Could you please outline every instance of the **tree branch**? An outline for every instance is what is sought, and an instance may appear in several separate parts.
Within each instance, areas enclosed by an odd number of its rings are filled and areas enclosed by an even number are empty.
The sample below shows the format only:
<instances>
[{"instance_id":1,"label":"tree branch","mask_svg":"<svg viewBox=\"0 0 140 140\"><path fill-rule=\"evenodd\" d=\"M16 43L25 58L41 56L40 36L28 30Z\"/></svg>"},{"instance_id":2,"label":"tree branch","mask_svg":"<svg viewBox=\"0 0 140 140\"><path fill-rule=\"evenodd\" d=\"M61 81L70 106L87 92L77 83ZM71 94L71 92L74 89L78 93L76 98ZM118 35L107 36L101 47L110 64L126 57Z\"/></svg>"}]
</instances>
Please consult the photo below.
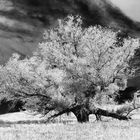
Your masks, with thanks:
<instances>
[{"instance_id":1,"label":"tree branch","mask_svg":"<svg viewBox=\"0 0 140 140\"><path fill-rule=\"evenodd\" d=\"M71 107L57 113L49 117L48 120L52 119L50 118L55 118L63 114L71 112L76 109L82 106L83 105L76 105L76 103L71 106Z\"/></svg>"},{"instance_id":2,"label":"tree branch","mask_svg":"<svg viewBox=\"0 0 140 140\"><path fill-rule=\"evenodd\" d=\"M132 119L130 117L122 115L116 113L110 112L109 111L98 108L95 113L96 114L104 116L109 117L115 118L121 120L127 120Z\"/></svg>"},{"instance_id":3,"label":"tree branch","mask_svg":"<svg viewBox=\"0 0 140 140\"><path fill-rule=\"evenodd\" d=\"M24 96L30 97L34 97L32 96L37 97L41 97L49 99L53 99L51 97L43 94L33 93L35 94L29 94L24 91L18 90L13 91L18 93L16 94L20 96L26 97ZM19 94L20 92L20 95ZM22 94L24 95L21 95Z\"/></svg>"}]
</instances>

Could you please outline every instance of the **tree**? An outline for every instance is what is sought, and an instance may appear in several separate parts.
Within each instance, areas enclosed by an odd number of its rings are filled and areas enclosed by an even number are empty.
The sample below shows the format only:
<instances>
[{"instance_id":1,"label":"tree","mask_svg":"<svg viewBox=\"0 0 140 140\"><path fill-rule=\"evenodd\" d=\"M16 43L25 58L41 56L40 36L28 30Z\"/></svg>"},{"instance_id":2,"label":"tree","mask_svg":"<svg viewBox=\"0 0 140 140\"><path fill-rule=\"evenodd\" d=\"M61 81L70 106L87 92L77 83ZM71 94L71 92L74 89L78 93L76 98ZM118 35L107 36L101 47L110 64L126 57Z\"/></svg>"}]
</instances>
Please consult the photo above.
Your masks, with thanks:
<instances>
[{"instance_id":1,"label":"tree","mask_svg":"<svg viewBox=\"0 0 140 140\"><path fill-rule=\"evenodd\" d=\"M127 117L117 113L111 112L105 110L100 107L104 102L107 103L108 92L108 88L110 84L114 83L118 79L126 79L130 76L133 76L135 69L129 68L129 60L133 57L135 50L139 47L139 43L138 39L129 38L125 39L123 45L119 46L116 42L117 32L115 32L110 29L99 26L90 27L86 28L82 28L82 22L80 17L69 16L63 20L59 20L57 26L51 29L46 30L44 34L44 41L40 43L38 49L34 53L32 57L20 60L18 55L13 55L5 67L1 67L2 72L1 79L1 87L3 86L1 93L5 93L11 95L15 98L21 98L27 101L27 106L33 109L46 115L51 111L55 111L55 114L50 117L55 117L61 115L65 113L73 112L79 122L85 122L89 121L89 114L95 114L98 118L100 114L101 115L113 117L119 119L128 119ZM3 77L4 73L6 76Z\"/></svg>"}]
</instances>

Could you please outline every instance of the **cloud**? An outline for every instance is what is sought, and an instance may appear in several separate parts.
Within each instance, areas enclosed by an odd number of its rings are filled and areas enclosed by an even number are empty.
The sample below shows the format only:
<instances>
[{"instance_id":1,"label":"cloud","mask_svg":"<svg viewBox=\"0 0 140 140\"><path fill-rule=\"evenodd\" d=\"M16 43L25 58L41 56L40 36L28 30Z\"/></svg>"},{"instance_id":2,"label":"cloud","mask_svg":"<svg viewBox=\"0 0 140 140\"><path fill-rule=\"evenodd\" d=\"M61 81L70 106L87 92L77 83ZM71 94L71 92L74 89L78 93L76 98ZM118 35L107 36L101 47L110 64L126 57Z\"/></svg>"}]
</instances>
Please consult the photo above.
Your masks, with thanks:
<instances>
[{"instance_id":1,"label":"cloud","mask_svg":"<svg viewBox=\"0 0 140 140\"><path fill-rule=\"evenodd\" d=\"M11 0L14 1L19 7L19 3L23 9L28 11L28 15L32 17L37 18L49 24L51 24L53 23L55 19L59 18L64 17L69 14L78 14L82 16L87 25L94 24L108 24L108 21L115 15L113 15L107 11L113 11L117 16L117 12L120 17L120 12L124 18L124 16L121 12L112 5L109 0L64 0L66 1L58 0ZM121 0L115 0L111 0L112 2L121 1ZM123 2L121 2L122 4L123 6ZM126 0L122 0L123 1L125 1ZM126 2L129 3L131 2Z\"/></svg>"}]
</instances>

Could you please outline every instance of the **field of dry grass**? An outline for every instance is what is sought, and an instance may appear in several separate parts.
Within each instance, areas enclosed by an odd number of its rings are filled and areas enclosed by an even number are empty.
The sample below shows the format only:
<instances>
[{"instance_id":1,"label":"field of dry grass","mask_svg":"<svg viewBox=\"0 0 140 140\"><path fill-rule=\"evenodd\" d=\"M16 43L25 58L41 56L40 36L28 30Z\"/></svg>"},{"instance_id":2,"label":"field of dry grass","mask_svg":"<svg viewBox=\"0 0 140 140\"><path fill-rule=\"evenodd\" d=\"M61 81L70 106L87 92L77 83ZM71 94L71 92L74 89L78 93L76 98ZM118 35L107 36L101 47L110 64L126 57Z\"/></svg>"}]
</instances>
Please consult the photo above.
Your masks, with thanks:
<instances>
[{"instance_id":1,"label":"field of dry grass","mask_svg":"<svg viewBox=\"0 0 140 140\"><path fill-rule=\"evenodd\" d=\"M31 116L25 113L21 112L22 113L14 113L2 115L0 115L0 140L140 140L140 120L137 119L128 121L120 121L113 119L105 119L104 118L102 122L99 122L95 121L95 117L93 116L90 117L90 122L85 124L81 124L77 123L77 122L73 115L60 117L54 122L56 123L48 123L44 124L39 121L40 116L32 116L31 120Z\"/></svg>"},{"instance_id":2,"label":"field of dry grass","mask_svg":"<svg viewBox=\"0 0 140 140\"><path fill-rule=\"evenodd\" d=\"M120 121L112 120L114 121L104 122L96 122L84 124L72 123L68 123L66 124L62 123L42 124L13 124L9 125L3 124L0 125L0 139L3 140L140 140L140 132L139 134L140 128L140 121L130 121L128 122L124 121Z\"/></svg>"}]
</instances>

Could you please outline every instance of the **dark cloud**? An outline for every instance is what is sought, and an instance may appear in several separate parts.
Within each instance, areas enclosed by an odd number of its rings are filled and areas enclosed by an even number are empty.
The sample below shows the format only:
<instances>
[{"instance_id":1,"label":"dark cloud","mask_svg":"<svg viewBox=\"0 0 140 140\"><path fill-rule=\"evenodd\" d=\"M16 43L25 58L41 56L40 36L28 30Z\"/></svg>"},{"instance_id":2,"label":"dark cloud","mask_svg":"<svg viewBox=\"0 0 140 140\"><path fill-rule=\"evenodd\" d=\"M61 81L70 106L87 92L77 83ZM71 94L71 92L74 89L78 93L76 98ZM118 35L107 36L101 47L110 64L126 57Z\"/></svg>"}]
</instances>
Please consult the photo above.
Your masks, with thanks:
<instances>
[{"instance_id":1,"label":"dark cloud","mask_svg":"<svg viewBox=\"0 0 140 140\"><path fill-rule=\"evenodd\" d=\"M116 29L121 29L126 32L128 32L132 35L140 35L140 28L139 24L133 21L123 14L120 10L107 0L10 0L14 4L10 4L10 10L6 4L4 10L0 9L0 63L6 62L13 52L17 52L23 56L31 55L33 50L37 47L39 40L40 42L42 37L42 33L45 28L52 26L56 23L58 18L63 18L70 14L77 15L81 15L83 19L84 26L95 25L109 26ZM6 0L4 1L10 1Z\"/></svg>"},{"instance_id":2,"label":"dark cloud","mask_svg":"<svg viewBox=\"0 0 140 140\"><path fill-rule=\"evenodd\" d=\"M132 32L136 32L140 31L140 29L139 25L126 16L116 7L109 1L107 0L12 0L15 4L17 6L23 9L27 12L27 14L29 17L38 19L46 25L51 25L55 22L57 18L61 18L66 16L69 14L78 14L82 16L85 26L93 25L98 24L104 26L109 26L114 28L118 28L127 31Z\"/></svg>"}]
</instances>

